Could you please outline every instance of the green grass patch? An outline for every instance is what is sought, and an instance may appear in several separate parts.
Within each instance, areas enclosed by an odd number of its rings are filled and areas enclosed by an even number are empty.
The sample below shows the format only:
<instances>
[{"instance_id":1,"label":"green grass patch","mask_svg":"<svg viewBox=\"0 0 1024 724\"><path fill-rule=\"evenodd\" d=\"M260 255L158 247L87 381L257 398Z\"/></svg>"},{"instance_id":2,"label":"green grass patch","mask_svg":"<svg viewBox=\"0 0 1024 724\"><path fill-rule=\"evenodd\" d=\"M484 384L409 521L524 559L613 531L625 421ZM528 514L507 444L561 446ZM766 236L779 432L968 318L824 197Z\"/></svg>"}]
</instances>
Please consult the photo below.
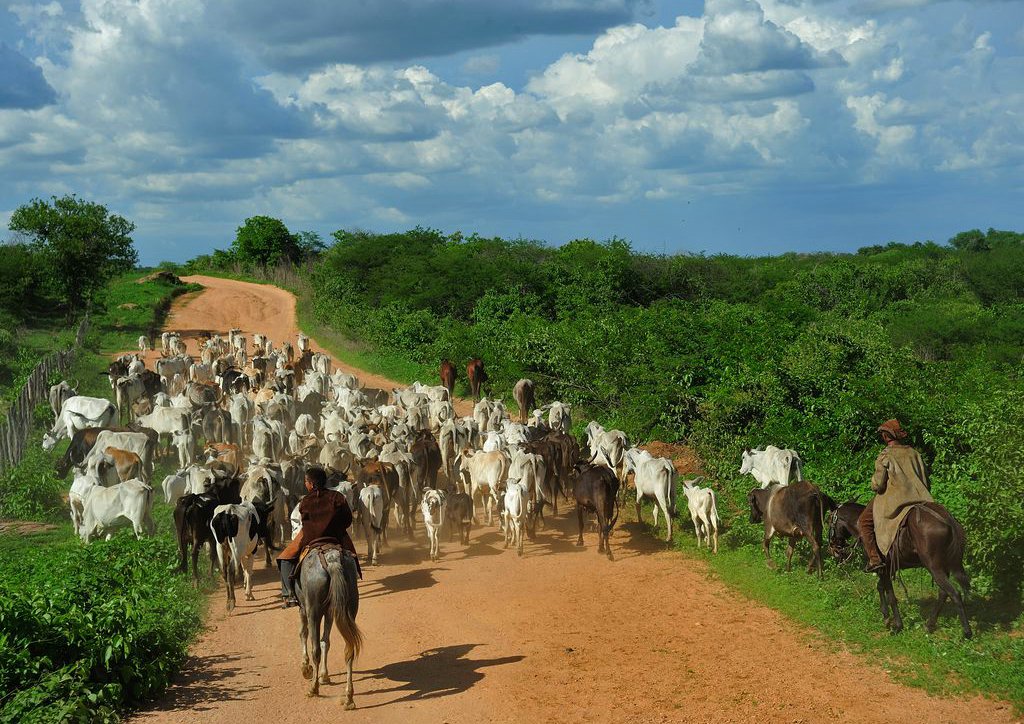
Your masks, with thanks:
<instances>
[{"instance_id":1,"label":"green grass patch","mask_svg":"<svg viewBox=\"0 0 1024 724\"><path fill-rule=\"evenodd\" d=\"M57 478L52 467L67 443L48 454L40 448L42 430L53 421L47 406L36 409L36 426L23 463L0 476L0 518L54 522L54 528L28 534L0 534L0 722L117 722L120 713L160 694L179 668L202 621L203 593L214 583L210 580L197 592L186 577L176 574L177 552L171 508L162 502L161 480L173 467L173 460L157 464L153 478L157 536L137 541L129 530L119 532L112 540L83 545L73 534L64 497L71 483ZM114 279L94 308L91 327L69 376L79 381L81 394L109 397L111 392L104 372L112 352L135 349L137 337L159 328L174 296L199 288L156 281L139 284L140 272Z\"/></svg>"}]
</instances>

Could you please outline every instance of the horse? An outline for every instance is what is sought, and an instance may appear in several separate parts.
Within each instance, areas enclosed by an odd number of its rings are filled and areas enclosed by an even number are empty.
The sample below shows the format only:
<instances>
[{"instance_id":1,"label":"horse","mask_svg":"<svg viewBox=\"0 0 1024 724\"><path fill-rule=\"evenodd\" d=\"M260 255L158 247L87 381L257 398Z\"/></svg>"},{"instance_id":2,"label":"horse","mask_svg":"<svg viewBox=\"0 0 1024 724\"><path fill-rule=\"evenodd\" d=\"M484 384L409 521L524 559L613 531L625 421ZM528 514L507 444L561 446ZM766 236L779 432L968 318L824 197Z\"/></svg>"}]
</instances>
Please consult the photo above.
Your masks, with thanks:
<instances>
[{"instance_id":1,"label":"horse","mask_svg":"<svg viewBox=\"0 0 1024 724\"><path fill-rule=\"evenodd\" d=\"M851 536L855 540L859 540L858 518L866 506L857 502L849 501L837 507L829 517L829 552L836 561L841 564L848 562L857 551L858 545L848 546L847 542Z\"/></svg>"},{"instance_id":2,"label":"horse","mask_svg":"<svg viewBox=\"0 0 1024 724\"><path fill-rule=\"evenodd\" d=\"M324 546L310 552L301 565L298 591L301 625L300 636L303 654L301 675L312 682L306 696L312 697L319 696L319 684L330 684L327 663L332 623L338 628L346 643L345 654L347 677L345 710L355 709L353 697L353 664L363 645L363 636L355 621L359 602L356 560L339 546Z\"/></svg>"},{"instance_id":3,"label":"horse","mask_svg":"<svg viewBox=\"0 0 1024 724\"><path fill-rule=\"evenodd\" d=\"M886 557L882 557L886 565L878 574L877 589L879 593L881 613L892 633L899 633L903 627L892 580L899 570L921 567L927 569L938 589L938 604L925 624L929 634L935 631L938 617L947 598L952 599L957 608L964 638L970 639L973 634L967 617L964 599L970 592L970 581L963 567L963 559L966 536L961 524L942 506L934 502L915 504L905 518ZM850 535L858 535L855 520L851 531L849 523L844 523L837 534L830 532L830 548L835 534L836 543L843 544ZM950 575L958 582L963 591L962 596L950 580Z\"/></svg>"}]
</instances>

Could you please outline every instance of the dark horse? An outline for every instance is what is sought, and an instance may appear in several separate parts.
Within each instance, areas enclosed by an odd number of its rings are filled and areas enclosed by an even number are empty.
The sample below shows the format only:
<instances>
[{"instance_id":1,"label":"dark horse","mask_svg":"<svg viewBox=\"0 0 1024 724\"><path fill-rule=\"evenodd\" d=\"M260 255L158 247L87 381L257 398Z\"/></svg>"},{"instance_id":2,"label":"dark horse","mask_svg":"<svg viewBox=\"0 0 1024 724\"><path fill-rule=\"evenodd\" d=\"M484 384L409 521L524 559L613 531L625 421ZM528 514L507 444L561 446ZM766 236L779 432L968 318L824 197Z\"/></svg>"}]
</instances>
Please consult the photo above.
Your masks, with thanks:
<instances>
[{"instance_id":1,"label":"dark horse","mask_svg":"<svg viewBox=\"0 0 1024 724\"><path fill-rule=\"evenodd\" d=\"M307 696L319 696L319 683L330 684L327 662L332 624L336 625L345 641L345 655L347 678L345 709L354 709L352 676L354 659L359 653L363 643L362 634L355 622L359 601L356 559L337 545L330 545L311 550L302 563L299 578L299 589L302 648L303 652L302 673L304 678L312 680Z\"/></svg>"},{"instance_id":2,"label":"dark horse","mask_svg":"<svg viewBox=\"0 0 1024 724\"><path fill-rule=\"evenodd\" d=\"M897 634L903 626L892 581L893 576L900 570L921 567L928 570L939 590L937 605L925 626L930 633L935 630L939 614L947 598L951 598L957 607L964 637L971 638L972 632L967 616L964 599L970 592L970 581L963 567L963 559L966 537L962 526L944 507L936 503L922 503L914 506L906 516L885 560L886 566L878 575L877 589L879 593L881 612L892 632ZM854 503L846 503L837 510L829 537L830 548L834 554L845 547L847 539L858 536L857 519L865 506ZM963 591L963 597L950 580L950 575L958 582Z\"/></svg>"}]
</instances>

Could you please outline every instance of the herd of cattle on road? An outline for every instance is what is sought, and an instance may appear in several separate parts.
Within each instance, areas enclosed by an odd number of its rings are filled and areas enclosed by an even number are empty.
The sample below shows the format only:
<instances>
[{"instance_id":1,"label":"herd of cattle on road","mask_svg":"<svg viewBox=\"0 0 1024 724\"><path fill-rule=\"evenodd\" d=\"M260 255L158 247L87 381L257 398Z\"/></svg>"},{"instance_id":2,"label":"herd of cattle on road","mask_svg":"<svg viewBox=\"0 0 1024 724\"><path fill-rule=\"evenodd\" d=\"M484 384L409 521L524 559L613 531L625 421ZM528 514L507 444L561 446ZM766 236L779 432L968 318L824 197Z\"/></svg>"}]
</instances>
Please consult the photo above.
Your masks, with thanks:
<instances>
[{"instance_id":1,"label":"herd of cattle on road","mask_svg":"<svg viewBox=\"0 0 1024 724\"><path fill-rule=\"evenodd\" d=\"M617 521L620 502L633 488L638 518L644 498L653 502L654 523L664 516L669 541L676 512L677 474L672 462L631 444L626 434L590 421L581 440L572 433L572 407L557 400L536 408L533 382L523 378L512 389L518 415L513 419L502 400L480 395L486 376L482 360L473 359L465 369L475 403L470 416L458 417L453 402L456 367L446 359L440 369L441 386L419 384L389 390L364 387L355 376L333 368L329 355L313 351L305 334L276 346L267 336L233 329L226 334L199 334L197 355L191 356L181 335L165 331L153 370L144 364L149 339L139 337L139 353L121 355L107 368L113 399L79 396L67 381L50 389L50 401L56 421L43 440L44 449L70 439L55 468L62 477L73 471L69 500L75 530L85 543L129 525L137 536L153 534L153 464L160 458L176 459L177 471L162 480L163 498L173 507L182 569L198 580L198 558L203 547L209 546L211 573L217 563L226 582L229 611L235 606L235 575L242 576L246 598L252 599L252 570L258 545L263 544L266 560L299 530L298 501L307 493L303 483L306 466L319 465L328 473L328 486L344 494L366 543L366 564L379 564L392 524L412 539L421 520L432 561L442 556L442 530L466 547L472 525L500 526L507 547L523 555L523 541L545 524L545 510L558 515L559 499L575 502L580 547L589 515L596 515L598 551L612 558L609 536ZM856 504L837 505L802 475L802 463L796 451L770 447L743 452L740 473L752 475L759 485L748 494L752 522L765 524L764 553L775 534L788 538L787 571L797 542L805 538L812 548L808 570L821 573L822 534L827 519L832 523L831 547L836 554L855 530ZM681 484L698 543L717 553L719 520L715 493L697 478Z\"/></svg>"}]
</instances>

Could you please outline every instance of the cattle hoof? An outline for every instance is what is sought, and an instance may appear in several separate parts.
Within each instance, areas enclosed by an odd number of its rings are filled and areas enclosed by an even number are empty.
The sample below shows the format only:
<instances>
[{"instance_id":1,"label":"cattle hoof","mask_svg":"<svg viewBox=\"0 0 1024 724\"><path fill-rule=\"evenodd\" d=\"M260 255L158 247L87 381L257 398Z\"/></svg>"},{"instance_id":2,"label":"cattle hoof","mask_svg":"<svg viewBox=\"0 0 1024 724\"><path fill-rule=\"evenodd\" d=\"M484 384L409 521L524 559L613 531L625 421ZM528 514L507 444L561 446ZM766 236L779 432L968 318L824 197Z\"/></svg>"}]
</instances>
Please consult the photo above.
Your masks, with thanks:
<instances>
[{"instance_id":1,"label":"cattle hoof","mask_svg":"<svg viewBox=\"0 0 1024 724\"><path fill-rule=\"evenodd\" d=\"M963 630L963 635L965 639L971 639L973 635L972 629L968 628Z\"/></svg>"},{"instance_id":2,"label":"cattle hoof","mask_svg":"<svg viewBox=\"0 0 1024 724\"><path fill-rule=\"evenodd\" d=\"M344 710L350 711L356 709L356 707L353 701L346 701L343 706Z\"/></svg>"},{"instance_id":3,"label":"cattle hoof","mask_svg":"<svg viewBox=\"0 0 1024 724\"><path fill-rule=\"evenodd\" d=\"M246 594L245 600L250 601L255 601L255 598L253 594Z\"/></svg>"},{"instance_id":4,"label":"cattle hoof","mask_svg":"<svg viewBox=\"0 0 1024 724\"><path fill-rule=\"evenodd\" d=\"M323 685L332 685L332 680L328 674L323 674L320 679L320 683Z\"/></svg>"},{"instance_id":5,"label":"cattle hoof","mask_svg":"<svg viewBox=\"0 0 1024 724\"><path fill-rule=\"evenodd\" d=\"M307 698L314 698L319 696L318 687L313 687L308 690L306 694Z\"/></svg>"},{"instance_id":6,"label":"cattle hoof","mask_svg":"<svg viewBox=\"0 0 1024 724\"><path fill-rule=\"evenodd\" d=\"M581 541L577 541L575 545L578 547L583 547L584 545L585 544Z\"/></svg>"},{"instance_id":7,"label":"cattle hoof","mask_svg":"<svg viewBox=\"0 0 1024 724\"><path fill-rule=\"evenodd\" d=\"M304 663L302 666L302 674L303 678L309 680L313 678L313 667L308 663Z\"/></svg>"},{"instance_id":8,"label":"cattle hoof","mask_svg":"<svg viewBox=\"0 0 1024 724\"><path fill-rule=\"evenodd\" d=\"M235 606L233 602L228 602L227 606L227 610L230 614L232 612Z\"/></svg>"}]
</instances>

